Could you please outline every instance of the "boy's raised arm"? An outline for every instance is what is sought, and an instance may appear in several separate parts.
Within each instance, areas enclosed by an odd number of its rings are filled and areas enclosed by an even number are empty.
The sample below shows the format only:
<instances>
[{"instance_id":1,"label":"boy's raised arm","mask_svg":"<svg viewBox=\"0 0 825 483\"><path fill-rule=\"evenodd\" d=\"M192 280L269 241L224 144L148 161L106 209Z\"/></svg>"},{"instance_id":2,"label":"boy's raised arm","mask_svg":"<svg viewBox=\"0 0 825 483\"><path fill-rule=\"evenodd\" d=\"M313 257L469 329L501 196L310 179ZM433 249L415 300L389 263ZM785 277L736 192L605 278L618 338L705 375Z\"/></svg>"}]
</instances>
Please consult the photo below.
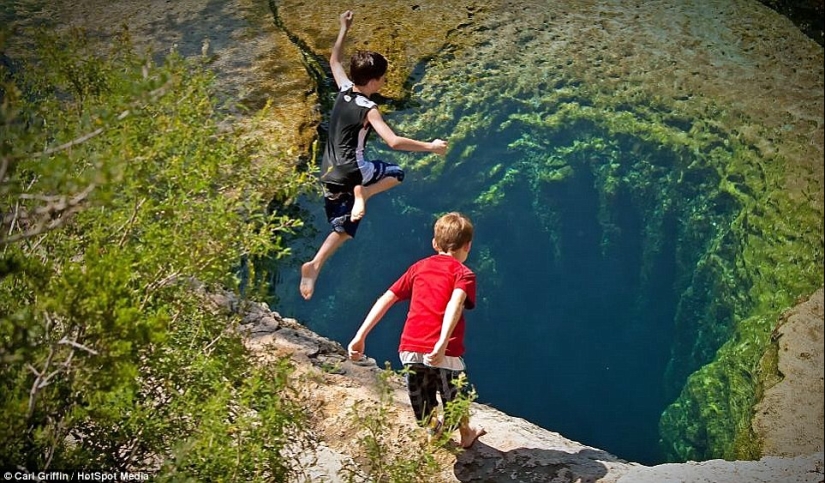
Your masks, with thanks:
<instances>
[{"instance_id":1,"label":"boy's raised arm","mask_svg":"<svg viewBox=\"0 0 825 483\"><path fill-rule=\"evenodd\" d=\"M348 31L352 23L353 17L353 13L350 9L339 15L339 20L340 26L338 35L332 49L330 57L330 67L335 81L339 88L349 81L342 63L343 45Z\"/></svg>"}]
</instances>

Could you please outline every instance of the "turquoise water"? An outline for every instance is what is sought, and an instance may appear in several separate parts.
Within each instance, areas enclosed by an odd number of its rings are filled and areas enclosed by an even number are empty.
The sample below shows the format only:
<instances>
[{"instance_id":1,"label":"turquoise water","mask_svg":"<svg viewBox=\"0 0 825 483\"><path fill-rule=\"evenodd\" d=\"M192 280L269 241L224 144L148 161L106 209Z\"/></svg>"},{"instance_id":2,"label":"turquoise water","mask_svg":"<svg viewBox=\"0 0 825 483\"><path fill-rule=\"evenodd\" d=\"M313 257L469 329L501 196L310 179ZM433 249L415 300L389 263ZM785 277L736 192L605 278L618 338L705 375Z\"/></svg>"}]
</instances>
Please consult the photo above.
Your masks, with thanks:
<instances>
[{"instance_id":1,"label":"turquoise water","mask_svg":"<svg viewBox=\"0 0 825 483\"><path fill-rule=\"evenodd\" d=\"M509 186L497 206L475 207L464 181L483 167L476 165L470 169L425 179L411 172L403 185L370 201L367 216L355 240L345 245L327 264L317 284L315 296L309 303L298 298L296 270L284 273L276 291L281 300L276 309L303 322L316 331L346 345L376 298L414 261L431 254L432 222L436 213L457 209L468 213L477 225L474 246L467 263L479 276L479 306L467 314L467 371L479 394L479 401L588 445L598 447L626 459L649 464L663 461L658 444L658 419L666 404L663 377L669 355L676 298L674 241L677 221L672 215L661 223L661 241L646 273L641 270L645 253L645 227L640 210L630 193L619 192L611 202L611 216L616 230L606 248L602 209L594 175L584 170L560 184L537 194L526 176ZM407 306L399 303L372 333L366 347L369 355L398 369L397 343ZM319 235L303 251L314 249L326 235L319 199L314 208ZM492 152L509 140L489 136L476 150ZM552 231L547 228L550 213L555 217ZM570 144L571 140L558 139L558 144Z\"/></svg>"},{"instance_id":2,"label":"turquoise water","mask_svg":"<svg viewBox=\"0 0 825 483\"><path fill-rule=\"evenodd\" d=\"M718 193L719 176L707 160L728 155L726 144L709 135L710 145L691 141L692 121L672 114L636 84L626 101L608 107L596 89L573 73L558 32L549 27L553 16L540 9L498 18L495 37L470 53L434 59L411 84L415 105L385 116L398 133L419 139L446 138L451 143L447 158L386 151L378 138L371 142L369 156L401 164L408 171L404 184L371 200L357 238L340 249L324 268L311 301L299 298L297 265L310 257L327 233L320 197L302 204L315 218L316 237L294 243L295 258L281 267L274 309L346 345L373 303L412 262L431 254L432 223L439 213L456 210L469 214L477 228L468 264L479 276L478 308L467 313L467 364L479 401L625 459L651 465L665 460L658 429L661 412L674 401L688 374L710 359L717 347L710 346L697 356L692 341L677 333L675 320L694 321L714 295L690 280L702 253L738 210L737 201L720 196L710 200L707 193ZM396 346L407 307L403 304L392 309L367 340L367 354L398 369ZM723 332L730 320L721 311L716 322Z\"/></svg>"}]
</instances>

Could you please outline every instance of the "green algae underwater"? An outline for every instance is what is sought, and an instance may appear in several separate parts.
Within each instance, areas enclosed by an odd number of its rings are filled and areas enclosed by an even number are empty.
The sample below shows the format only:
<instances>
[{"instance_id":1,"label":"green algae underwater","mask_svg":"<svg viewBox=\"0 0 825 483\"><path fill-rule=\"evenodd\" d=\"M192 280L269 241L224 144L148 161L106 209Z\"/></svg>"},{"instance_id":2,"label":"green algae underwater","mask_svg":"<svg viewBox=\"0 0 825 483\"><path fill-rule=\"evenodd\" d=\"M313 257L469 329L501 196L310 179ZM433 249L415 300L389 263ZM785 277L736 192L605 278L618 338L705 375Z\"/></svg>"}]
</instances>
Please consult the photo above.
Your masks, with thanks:
<instances>
[{"instance_id":1,"label":"green algae underwater","mask_svg":"<svg viewBox=\"0 0 825 483\"><path fill-rule=\"evenodd\" d=\"M822 89L822 49L784 31L779 19L744 1L725 8L714 2L686 2L663 15L649 7L590 6L592 12L522 1L517 8L490 16L477 31L490 33L474 48L437 55L409 79L411 102L384 115L398 133L419 139L446 138L451 146L446 158L388 151L376 136L369 145L370 157L399 163L408 171L404 185L371 200L357 237L327 262L310 303L298 297L295 269L284 270L274 291L281 313L290 313L319 333L346 344L377 297L414 261L431 253L432 224L437 215L454 209L469 214L477 228L468 264L479 276L477 309L467 313L467 364L479 401L625 459L645 464L718 458L743 459L758 457L758 439L749 424L761 390L760 361L770 342L770 332L782 311L823 284L823 214L821 176L792 160L792 153L821 156L812 146L822 138ZM783 78L780 68L811 69L814 119L783 117L740 100L753 93L745 87ZM394 307L367 340L367 354L398 367L396 347L406 307ZM317 238L296 243L295 253L309 254L326 234L320 199L308 199L305 208L316 214ZM731 32L730 23L750 20L751 30ZM584 34L579 19L588 15L594 27ZM656 29L676 29L686 36L663 35ZM788 178L798 179L799 189L788 189ZM710 3L717 9L712 17L702 13ZM648 22L647 31L638 30L638 17ZM662 46L662 36L674 43L671 51ZM778 85L769 87L776 97L785 91ZM738 50L729 47L736 34Z\"/></svg>"}]
</instances>

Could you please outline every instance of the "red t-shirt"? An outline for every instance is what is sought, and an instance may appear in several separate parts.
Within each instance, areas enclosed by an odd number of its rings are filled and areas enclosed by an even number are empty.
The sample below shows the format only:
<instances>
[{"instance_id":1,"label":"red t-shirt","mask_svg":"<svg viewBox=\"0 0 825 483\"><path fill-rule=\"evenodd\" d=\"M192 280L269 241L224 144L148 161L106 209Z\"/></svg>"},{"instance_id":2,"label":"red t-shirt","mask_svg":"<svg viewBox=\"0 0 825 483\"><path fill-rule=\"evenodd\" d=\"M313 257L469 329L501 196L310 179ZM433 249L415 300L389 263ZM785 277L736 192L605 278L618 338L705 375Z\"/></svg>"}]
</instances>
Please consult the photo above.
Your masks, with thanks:
<instances>
[{"instance_id":1,"label":"red t-shirt","mask_svg":"<svg viewBox=\"0 0 825 483\"><path fill-rule=\"evenodd\" d=\"M401 300L410 300L410 306L400 340L399 352L406 351L430 353L439 339L445 311L454 289L461 288L467 295L464 308L471 309L475 306L476 294L476 278L473 272L452 256L439 254L421 260L412 265L389 289ZM455 357L462 356L464 352L464 342L465 322L463 311L448 341L446 355Z\"/></svg>"}]
</instances>

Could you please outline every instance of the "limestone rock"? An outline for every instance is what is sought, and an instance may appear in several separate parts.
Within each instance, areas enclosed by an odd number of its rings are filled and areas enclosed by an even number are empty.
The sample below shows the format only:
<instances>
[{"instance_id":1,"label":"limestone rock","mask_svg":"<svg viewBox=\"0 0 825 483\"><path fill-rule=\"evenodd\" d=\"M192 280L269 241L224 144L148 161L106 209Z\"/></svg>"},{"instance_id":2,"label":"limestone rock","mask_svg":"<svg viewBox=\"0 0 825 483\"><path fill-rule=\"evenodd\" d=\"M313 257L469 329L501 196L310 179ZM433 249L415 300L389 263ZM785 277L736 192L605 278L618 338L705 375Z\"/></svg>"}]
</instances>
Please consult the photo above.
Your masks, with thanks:
<instances>
[{"instance_id":1,"label":"limestone rock","mask_svg":"<svg viewBox=\"0 0 825 483\"><path fill-rule=\"evenodd\" d=\"M766 389L762 400L757 404L752 425L762 441L764 455L791 456L823 452L825 435L824 414L825 389L823 374L825 370L825 359L823 352L823 288L807 300L786 312L773 333L773 339L776 351L778 375L781 379L778 383Z\"/></svg>"}]
</instances>

